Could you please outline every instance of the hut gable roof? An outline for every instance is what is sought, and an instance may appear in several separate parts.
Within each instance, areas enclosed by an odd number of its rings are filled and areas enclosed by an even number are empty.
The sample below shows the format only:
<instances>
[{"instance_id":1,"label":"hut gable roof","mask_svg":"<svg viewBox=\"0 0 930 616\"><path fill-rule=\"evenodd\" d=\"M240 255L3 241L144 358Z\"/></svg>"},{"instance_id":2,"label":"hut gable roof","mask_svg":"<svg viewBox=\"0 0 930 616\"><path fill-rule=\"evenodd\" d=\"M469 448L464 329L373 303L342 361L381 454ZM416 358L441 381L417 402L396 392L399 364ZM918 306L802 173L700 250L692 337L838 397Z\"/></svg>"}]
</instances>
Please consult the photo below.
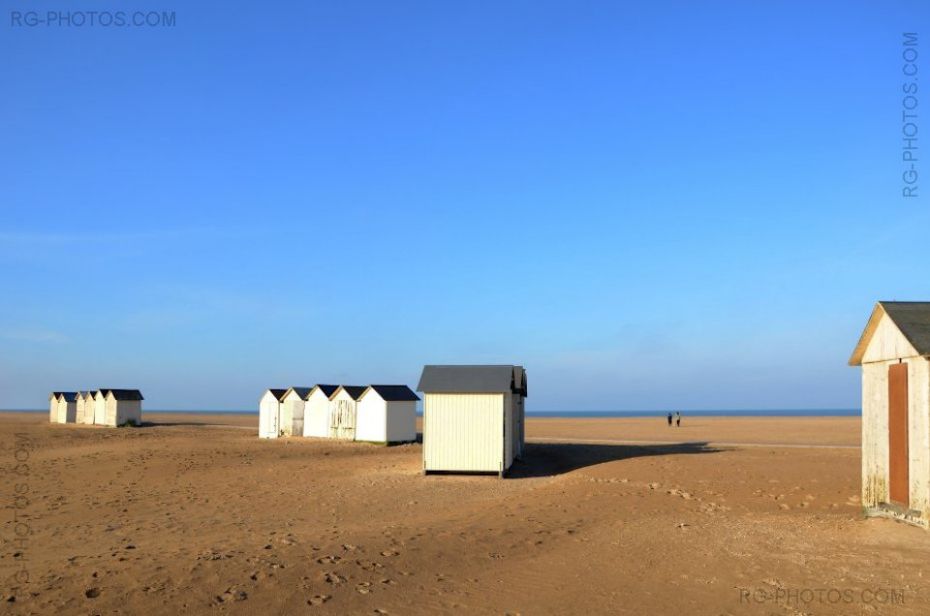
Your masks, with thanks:
<instances>
[{"instance_id":1,"label":"hut gable roof","mask_svg":"<svg viewBox=\"0 0 930 616\"><path fill-rule=\"evenodd\" d=\"M49 396L49 400L55 399L56 401L61 396L62 392L58 391L52 391Z\"/></svg>"},{"instance_id":2,"label":"hut gable roof","mask_svg":"<svg viewBox=\"0 0 930 616\"><path fill-rule=\"evenodd\" d=\"M306 399L313 388L311 387L290 387L281 398L282 401L292 392L296 393L302 400Z\"/></svg>"},{"instance_id":3,"label":"hut gable roof","mask_svg":"<svg viewBox=\"0 0 930 616\"><path fill-rule=\"evenodd\" d=\"M122 401L140 401L144 399L140 390L134 389L108 389L100 391L104 391L107 397L112 396L115 400Z\"/></svg>"},{"instance_id":4,"label":"hut gable roof","mask_svg":"<svg viewBox=\"0 0 930 616\"><path fill-rule=\"evenodd\" d=\"M67 402L76 402L77 398L77 392L59 392L59 399L63 399Z\"/></svg>"},{"instance_id":5,"label":"hut gable roof","mask_svg":"<svg viewBox=\"0 0 930 616\"><path fill-rule=\"evenodd\" d=\"M313 393L318 390L327 398L331 397L339 387L338 385L324 384L317 384L309 391L305 399L308 400Z\"/></svg>"},{"instance_id":6,"label":"hut gable roof","mask_svg":"<svg viewBox=\"0 0 930 616\"><path fill-rule=\"evenodd\" d=\"M522 366L508 365L426 365L423 370L417 390L429 393L504 393L509 392L527 395L527 387L525 370Z\"/></svg>"},{"instance_id":7,"label":"hut gable roof","mask_svg":"<svg viewBox=\"0 0 930 616\"><path fill-rule=\"evenodd\" d=\"M895 302L881 301L876 304L866 327L849 361L849 365L861 365L867 349L881 321L883 316L887 316L915 351L917 355L930 356L930 302Z\"/></svg>"},{"instance_id":8,"label":"hut gable roof","mask_svg":"<svg viewBox=\"0 0 930 616\"><path fill-rule=\"evenodd\" d=\"M340 385L329 397L330 401L335 398L340 390L344 390L353 400L357 401L368 387L364 386Z\"/></svg>"},{"instance_id":9,"label":"hut gable roof","mask_svg":"<svg viewBox=\"0 0 930 616\"><path fill-rule=\"evenodd\" d=\"M360 397L364 397L370 391L375 391L385 402L406 401L417 401L421 399L406 385L370 385Z\"/></svg>"},{"instance_id":10,"label":"hut gable roof","mask_svg":"<svg viewBox=\"0 0 930 616\"><path fill-rule=\"evenodd\" d=\"M264 393L271 393L280 403L285 395L289 390L285 388L270 388Z\"/></svg>"}]
</instances>

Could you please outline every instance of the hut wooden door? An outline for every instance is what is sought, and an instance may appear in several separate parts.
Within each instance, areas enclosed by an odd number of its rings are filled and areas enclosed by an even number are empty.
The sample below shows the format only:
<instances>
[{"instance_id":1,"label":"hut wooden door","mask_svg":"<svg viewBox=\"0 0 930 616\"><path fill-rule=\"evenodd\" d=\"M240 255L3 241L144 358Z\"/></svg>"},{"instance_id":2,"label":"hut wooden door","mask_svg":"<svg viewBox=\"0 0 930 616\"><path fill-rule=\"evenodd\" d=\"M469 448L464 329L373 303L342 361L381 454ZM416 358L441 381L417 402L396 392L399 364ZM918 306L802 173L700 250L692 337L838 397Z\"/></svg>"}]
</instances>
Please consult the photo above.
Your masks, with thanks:
<instances>
[{"instance_id":1,"label":"hut wooden door","mask_svg":"<svg viewBox=\"0 0 930 616\"><path fill-rule=\"evenodd\" d=\"M889 395L888 419L889 433L889 501L908 507L909 504L909 462L908 439L908 372L906 363L890 364L888 373Z\"/></svg>"},{"instance_id":2,"label":"hut wooden door","mask_svg":"<svg viewBox=\"0 0 930 616\"><path fill-rule=\"evenodd\" d=\"M336 404L332 407L331 414L331 419L330 434L332 438L347 440L354 440L356 424L356 405L354 401L341 399L336 401Z\"/></svg>"}]
</instances>

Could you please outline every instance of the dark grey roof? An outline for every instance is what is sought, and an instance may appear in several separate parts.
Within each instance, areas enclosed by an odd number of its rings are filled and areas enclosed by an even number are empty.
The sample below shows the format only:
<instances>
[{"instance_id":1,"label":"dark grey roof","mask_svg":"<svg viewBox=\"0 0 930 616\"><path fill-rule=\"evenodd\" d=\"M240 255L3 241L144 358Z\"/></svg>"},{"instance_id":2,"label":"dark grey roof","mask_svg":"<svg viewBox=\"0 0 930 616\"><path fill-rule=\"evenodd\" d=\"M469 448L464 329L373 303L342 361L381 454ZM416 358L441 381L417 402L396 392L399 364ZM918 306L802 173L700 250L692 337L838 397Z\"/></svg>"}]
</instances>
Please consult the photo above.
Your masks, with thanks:
<instances>
[{"instance_id":1,"label":"dark grey roof","mask_svg":"<svg viewBox=\"0 0 930 616\"><path fill-rule=\"evenodd\" d=\"M427 393L496 393L513 392L527 396L527 386L525 370L522 366L508 365L426 365L423 370L417 390Z\"/></svg>"},{"instance_id":2,"label":"dark grey roof","mask_svg":"<svg viewBox=\"0 0 930 616\"><path fill-rule=\"evenodd\" d=\"M280 402L288 390L283 388L271 388L266 391L270 391L275 397Z\"/></svg>"},{"instance_id":3,"label":"dark grey roof","mask_svg":"<svg viewBox=\"0 0 930 616\"><path fill-rule=\"evenodd\" d=\"M76 402L77 396L77 392L59 392L59 396L63 398L68 402Z\"/></svg>"},{"instance_id":4,"label":"dark grey roof","mask_svg":"<svg viewBox=\"0 0 930 616\"><path fill-rule=\"evenodd\" d=\"M112 394L116 400L132 401L136 400L140 401L144 399L140 391L136 389L107 389L103 390L105 396Z\"/></svg>"},{"instance_id":5,"label":"dark grey roof","mask_svg":"<svg viewBox=\"0 0 930 616\"><path fill-rule=\"evenodd\" d=\"M930 355L930 302L891 302L883 301L879 303L904 336L914 347L919 355Z\"/></svg>"},{"instance_id":6,"label":"dark grey roof","mask_svg":"<svg viewBox=\"0 0 930 616\"><path fill-rule=\"evenodd\" d=\"M407 385L371 385L370 389L376 391L381 398L387 402L396 401L417 401L420 399Z\"/></svg>"},{"instance_id":7,"label":"dark grey roof","mask_svg":"<svg viewBox=\"0 0 930 616\"><path fill-rule=\"evenodd\" d=\"M343 385L339 387L341 387L349 394L352 399L357 401L361 396L361 394L368 388L365 386L359 386ZM335 393L330 395L331 399Z\"/></svg>"},{"instance_id":8,"label":"dark grey roof","mask_svg":"<svg viewBox=\"0 0 930 616\"><path fill-rule=\"evenodd\" d=\"M58 391L54 391L50 393L49 398L50 400L54 398L54 399L58 399L62 392Z\"/></svg>"},{"instance_id":9,"label":"dark grey roof","mask_svg":"<svg viewBox=\"0 0 930 616\"><path fill-rule=\"evenodd\" d=\"M338 389L339 385L325 384L317 384L305 397L305 399L309 398L310 393L312 393L313 389L319 388L324 395L328 398Z\"/></svg>"},{"instance_id":10,"label":"dark grey roof","mask_svg":"<svg viewBox=\"0 0 930 616\"><path fill-rule=\"evenodd\" d=\"M291 387L286 393L292 390L302 399L306 399L313 387Z\"/></svg>"}]
</instances>

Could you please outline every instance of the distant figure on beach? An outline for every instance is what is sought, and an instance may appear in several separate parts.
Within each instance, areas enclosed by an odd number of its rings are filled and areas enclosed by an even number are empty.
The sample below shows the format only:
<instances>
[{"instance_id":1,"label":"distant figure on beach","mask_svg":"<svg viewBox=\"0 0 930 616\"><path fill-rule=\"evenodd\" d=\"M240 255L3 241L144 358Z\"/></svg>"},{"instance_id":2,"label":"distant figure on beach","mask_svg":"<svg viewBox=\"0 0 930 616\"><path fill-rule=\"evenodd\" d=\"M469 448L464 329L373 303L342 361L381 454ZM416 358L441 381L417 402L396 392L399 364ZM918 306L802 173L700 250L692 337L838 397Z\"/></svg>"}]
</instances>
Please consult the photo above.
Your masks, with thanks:
<instances>
[{"instance_id":1,"label":"distant figure on beach","mask_svg":"<svg viewBox=\"0 0 930 616\"><path fill-rule=\"evenodd\" d=\"M667 416L667 418L668 426L671 427L672 425L673 417L671 412L669 412Z\"/></svg>"},{"instance_id":2,"label":"distant figure on beach","mask_svg":"<svg viewBox=\"0 0 930 616\"><path fill-rule=\"evenodd\" d=\"M680 411L676 411L676 416L675 418L677 427L680 427L681 419L681 415Z\"/></svg>"}]
</instances>

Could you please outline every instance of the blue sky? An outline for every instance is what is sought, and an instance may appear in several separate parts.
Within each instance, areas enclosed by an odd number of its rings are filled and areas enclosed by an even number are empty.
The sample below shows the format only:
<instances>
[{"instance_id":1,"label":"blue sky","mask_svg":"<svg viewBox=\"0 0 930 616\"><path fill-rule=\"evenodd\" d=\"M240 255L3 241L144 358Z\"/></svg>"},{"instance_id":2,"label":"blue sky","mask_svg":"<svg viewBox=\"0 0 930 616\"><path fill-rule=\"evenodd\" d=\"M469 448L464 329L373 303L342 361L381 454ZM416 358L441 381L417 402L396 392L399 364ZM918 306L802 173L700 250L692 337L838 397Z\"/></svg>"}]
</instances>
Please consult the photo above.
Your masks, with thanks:
<instances>
[{"instance_id":1,"label":"blue sky","mask_svg":"<svg viewBox=\"0 0 930 616\"><path fill-rule=\"evenodd\" d=\"M523 363L529 371L529 410L706 409L858 407L858 373L845 363L876 299L929 299L928 198L901 198L902 31L928 31L930 5L924 2L481 2L230 2L172 6L161 2L76 2L71 10L176 10L174 28L12 27L10 10L67 10L67 5L5 0L0 55L7 86L0 102L4 125L0 160L0 408L41 408L49 390L139 386L150 409L250 409L265 387L334 382L416 382L423 363Z\"/></svg>"}]
</instances>

